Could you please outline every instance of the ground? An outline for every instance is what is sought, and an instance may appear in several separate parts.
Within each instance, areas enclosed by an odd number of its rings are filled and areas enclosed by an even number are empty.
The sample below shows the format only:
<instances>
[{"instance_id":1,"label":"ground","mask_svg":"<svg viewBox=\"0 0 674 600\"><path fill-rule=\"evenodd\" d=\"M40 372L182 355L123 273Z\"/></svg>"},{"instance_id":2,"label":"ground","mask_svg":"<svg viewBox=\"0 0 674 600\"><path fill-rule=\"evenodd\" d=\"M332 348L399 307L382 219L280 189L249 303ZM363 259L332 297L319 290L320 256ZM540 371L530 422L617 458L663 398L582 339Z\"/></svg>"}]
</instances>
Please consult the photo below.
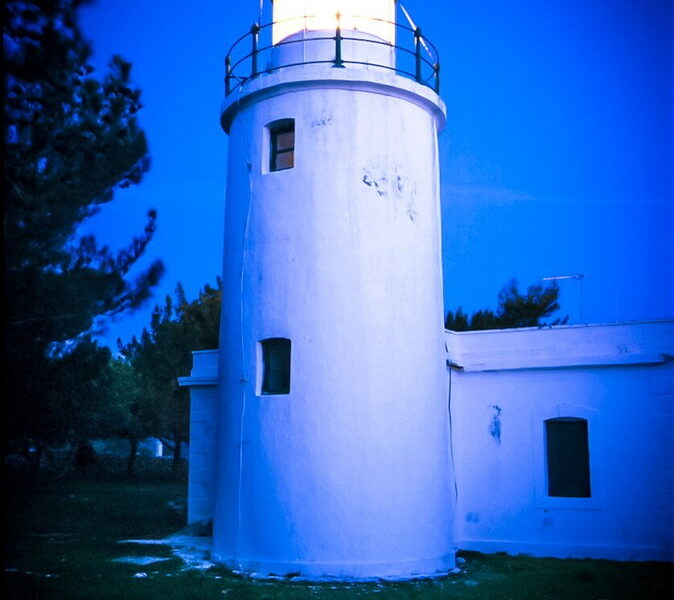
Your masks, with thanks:
<instances>
[{"instance_id":1,"label":"ground","mask_svg":"<svg viewBox=\"0 0 674 600\"><path fill-rule=\"evenodd\" d=\"M177 481L171 480L167 463L161 459L143 459L136 480L128 481L122 475L123 465L116 469L108 465L59 480L5 473L5 597L16 599L105 599L144 600L203 599L282 600L375 598L397 600L409 599L550 600L654 600L674 598L674 565L659 563L622 563L607 561L540 559L466 553L459 554L460 572L440 579L397 584L382 582L363 584L316 584L294 581L263 581L240 577L204 562L198 552L186 563L177 551L191 538L171 538L173 543L137 543L146 540L166 540L185 527L186 484L183 476Z\"/></svg>"}]
</instances>

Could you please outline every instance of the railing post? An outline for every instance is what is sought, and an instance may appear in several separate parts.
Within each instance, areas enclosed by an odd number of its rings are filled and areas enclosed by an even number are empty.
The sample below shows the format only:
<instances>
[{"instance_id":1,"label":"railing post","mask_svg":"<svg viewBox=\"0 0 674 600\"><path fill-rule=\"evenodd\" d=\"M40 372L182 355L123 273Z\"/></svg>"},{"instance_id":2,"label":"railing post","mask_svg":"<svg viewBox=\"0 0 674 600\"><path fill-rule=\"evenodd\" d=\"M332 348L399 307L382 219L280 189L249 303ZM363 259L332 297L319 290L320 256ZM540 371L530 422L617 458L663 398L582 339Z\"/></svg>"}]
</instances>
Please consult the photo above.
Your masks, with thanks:
<instances>
[{"instance_id":1,"label":"railing post","mask_svg":"<svg viewBox=\"0 0 674 600\"><path fill-rule=\"evenodd\" d=\"M256 23L255 22L251 28L252 45L251 60L252 64L251 69L251 78L256 77L258 73L258 39L260 28L259 24Z\"/></svg>"},{"instance_id":2,"label":"railing post","mask_svg":"<svg viewBox=\"0 0 674 600\"><path fill-rule=\"evenodd\" d=\"M422 35L419 26L414 30L415 44L415 75L417 82L422 83L422 69L421 46L421 39Z\"/></svg>"},{"instance_id":3,"label":"railing post","mask_svg":"<svg viewBox=\"0 0 674 600\"><path fill-rule=\"evenodd\" d=\"M340 21L340 12L336 12L336 21L335 48L335 54L334 67L338 67L343 68L344 66L342 56L342 41Z\"/></svg>"},{"instance_id":4,"label":"railing post","mask_svg":"<svg viewBox=\"0 0 674 600\"><path fill-rule=\"evenodd\" d=\"M440 66L439 62L434 64L435 82L435 90L436 94L440 95Z\"/></svg>"},{"instance_id":5,"label":"railing post","mask_svg":"<svg viewBox=\"0 0 674 600\"><path fill-rule=\"evenodd\" d=\"M229 95L231 92L231 57L228 55L225 60L226 74L225 81L226 95Z\"/></svg>"}]
</instances>

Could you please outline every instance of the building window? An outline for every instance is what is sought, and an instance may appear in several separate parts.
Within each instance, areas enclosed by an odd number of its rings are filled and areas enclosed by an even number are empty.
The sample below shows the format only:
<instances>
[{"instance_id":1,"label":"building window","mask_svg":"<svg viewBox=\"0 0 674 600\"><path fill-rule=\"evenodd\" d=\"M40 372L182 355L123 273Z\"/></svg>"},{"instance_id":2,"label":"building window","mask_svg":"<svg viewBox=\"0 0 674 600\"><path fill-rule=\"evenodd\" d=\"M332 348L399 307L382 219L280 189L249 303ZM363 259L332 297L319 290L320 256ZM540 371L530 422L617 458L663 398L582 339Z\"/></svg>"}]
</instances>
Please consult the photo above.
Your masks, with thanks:
<instances>
[{"instance_id":1,"label":"building window","mask_svg":"<svg viewBox=\"0 0 674 600\"><path fill-rule=\"evenodd\" d=\"M295 123L294 119L286 119L272 123L268 126L269 130L270 150L270 164L269 168L270 172L289 169L294 167L295 129Z\"/></svg>"},{"instance_id":2,"label":"building window","mask_svg":"<svg viewBox=\"0 0 674 600\"><path fill-rule=\"evenodd\" d=\"M291 340L284 338L272 338L261 341L262 355L262 371L261 394L265 395L280 394L289 394L290 388L291 346Z\"/></svg>"},{"instance_id":3,"label":"building window","mask_svg":"<svg viewBox=\"0 0 674 600\"><path fill-rule=\"evenodd\" d=\"M546 440L548 496L587 498L591 497L589 456L588 423L586 419L571 417L549 419L545 421Z\"/></svg>"}]
</instances>

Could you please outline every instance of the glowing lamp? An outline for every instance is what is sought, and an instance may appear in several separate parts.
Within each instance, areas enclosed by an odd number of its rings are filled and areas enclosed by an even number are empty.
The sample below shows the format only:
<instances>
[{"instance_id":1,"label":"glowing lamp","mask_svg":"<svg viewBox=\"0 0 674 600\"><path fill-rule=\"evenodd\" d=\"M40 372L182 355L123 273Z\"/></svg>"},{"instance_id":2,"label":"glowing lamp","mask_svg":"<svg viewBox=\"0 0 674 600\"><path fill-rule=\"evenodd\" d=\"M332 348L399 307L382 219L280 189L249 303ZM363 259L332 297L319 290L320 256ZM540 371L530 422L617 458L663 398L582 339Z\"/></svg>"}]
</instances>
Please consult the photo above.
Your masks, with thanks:
<instances>
[{"instance_id":1,"label":"glowing lamp","mask_svg":"<svg viewBox=\"0 0 674 600\"><path fill-rule=\"evenodd\" d=\"M273 43L275 44L295 34L306 31L334 31L338 25L345 31L356 31L375 36L393 45L395 38L395 0L273 0ZM338 22L337 13L341 16Z\"/></svg>"}]
</instances>

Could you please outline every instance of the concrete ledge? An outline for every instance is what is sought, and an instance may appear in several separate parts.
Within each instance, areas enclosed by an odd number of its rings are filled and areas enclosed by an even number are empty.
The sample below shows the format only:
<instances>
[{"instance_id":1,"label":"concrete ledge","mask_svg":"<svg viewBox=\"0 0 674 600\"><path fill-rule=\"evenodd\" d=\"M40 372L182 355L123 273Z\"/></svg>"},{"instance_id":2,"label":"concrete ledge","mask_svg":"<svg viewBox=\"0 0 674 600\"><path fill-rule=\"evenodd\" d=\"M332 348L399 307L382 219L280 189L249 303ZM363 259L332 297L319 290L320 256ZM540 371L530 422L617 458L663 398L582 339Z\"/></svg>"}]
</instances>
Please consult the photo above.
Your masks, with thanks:
<instances>
[{"instance_id":1,"label":"concrete ledge","mask_svg":"<svg viewBox=\"0 0 674 600\"><path fill-rule=\"evenodd\" d=\"M469 354L464 355L464 371L468 372L475 371L493 371L527 369L561 368L568 367L598 366L637 365L660 364L666 362L667 358L665 354L651 353L628 356L610 355L600 356L580 356L550 357L537 359L533 356L529 357L520 357L516 356L506 357L494 357L481 355L473 356Z\"/></svg>"},{"instance_id":2,"label":"concrete ledge","mask_svg":"<svg viewBox=\"0 0 674 600\"><path fill-rule=\"evenodd\" d=\"M449 364L467 372L597 366L661 364L674 358L674 321L657 321L613 324L511 329L461 332L446 331L446 345Z\"/></svg>"},{"instance_id":3,"label":"concrete ledge","mask_svg":"<svg viewBox=\"0 0 674 600\"><path fill-rule=\"evenodd\" d=\"M178 378L178 382L181 387L190 386L212 386L217 385L218 377L218 349L210 350L198 351L192 352L193 358L193 367L189 376L182 377Z\"/></svg>"},{"instance_id":4,"label":"concrete ledge","mask_svg":"<svg viewBox=\"0 0 674 600\"><path fill-rule=\"evenodd\" d=\"M181 387L190 386L188 387L205 386L213 386L217 385L217 381L218 377L217 370L211 374L199 377L194 377L190 376L178 378L178 383Z\"/></svg>"},{"instance_id":5,"label":"concrete ledge","mask_svg":"<svg viewBox=\"0 0 674 600\"><path fill-rule=\"evenodd\" d=\"M264 98L280 95L296 89L317 88L356 90L392 96L401 97L428 110L434 115L439 131L443 129L446 121L446 109L443 101L432 89L413 80L393 73L376 66L336 69L329 65L302 65L295 67L286 67L270 74L261 74L238 89L225 99L221 112L221 125L224 131L228 133L235 114L253 102L257 102Z\"/></svg>"}]
</instances>

